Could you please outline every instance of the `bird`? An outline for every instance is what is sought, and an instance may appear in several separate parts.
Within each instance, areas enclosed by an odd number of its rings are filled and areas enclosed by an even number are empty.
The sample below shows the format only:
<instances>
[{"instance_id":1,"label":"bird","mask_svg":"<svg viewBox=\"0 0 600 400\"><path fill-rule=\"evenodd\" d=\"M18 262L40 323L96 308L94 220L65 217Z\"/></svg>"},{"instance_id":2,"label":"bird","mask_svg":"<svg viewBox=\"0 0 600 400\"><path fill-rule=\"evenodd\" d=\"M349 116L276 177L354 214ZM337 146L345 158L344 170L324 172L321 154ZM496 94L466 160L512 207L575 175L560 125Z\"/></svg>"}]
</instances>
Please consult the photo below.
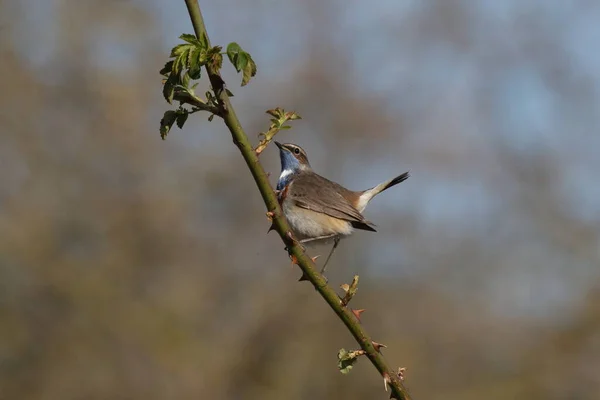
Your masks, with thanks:
<instances>
[{"instance_id":1,"label":"bird","mask_svg":"<svg viewBox=\"0 0 600 400\"><path fill-rule=\"evenodd\" d=\"M351 235L355 229L376 232L375 225L366 219L362 214L370 201L378 194L408 179L410 175L409 171L366 190L358 191L349 190L339 184L327 179L313 171L310 164L306 153L300 146L290 143L284 144L274 141L279 150L281 165L281 171L276 188L277 197L283 213L290 226L295 239L300 243L321 243L333 240L333 246L321 270L323 275L330 259L342 238Z\"/></svg>"}]
</instances>

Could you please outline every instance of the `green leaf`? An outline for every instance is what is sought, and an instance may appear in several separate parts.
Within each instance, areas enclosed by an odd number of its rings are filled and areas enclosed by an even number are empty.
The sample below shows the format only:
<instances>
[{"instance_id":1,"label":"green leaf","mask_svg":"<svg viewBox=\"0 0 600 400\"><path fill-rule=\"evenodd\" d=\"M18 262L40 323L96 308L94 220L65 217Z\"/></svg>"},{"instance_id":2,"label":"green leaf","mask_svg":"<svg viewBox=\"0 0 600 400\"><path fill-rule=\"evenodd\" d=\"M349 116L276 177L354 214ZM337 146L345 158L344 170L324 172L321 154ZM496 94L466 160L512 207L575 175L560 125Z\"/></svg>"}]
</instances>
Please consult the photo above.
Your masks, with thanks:
<instances>
[{"instance_id":1,"label":"green leaf","mask_svg":"<svg viewBox=\"0 0 600 400\"><path fill-rule=\"evenodd\" d=\"M177 125L181 130L184 125L189 115L188 111L186 110L182 110L182 111L177 113L177 116L176 121Z\"/></svg>"},{"instance_id":2,"label":"green leaf","mask_svg":"<svg viewBox=\"0 0 600 400\"><path fill-rule=\"evenodd\" d=\"M194 51L198 49L196 48L194 48L187 51L187 54L186 65L189 69L192 64L194 56Z\"/></svg>"},{"instance_id":3,"label":"green leaf","mask_svg":"<svg viewBox=\"0 0 600 400\"><path fill-rule=\"evenodd\" d=\"M165 140L167 135L169 132L172 126L175 122L177 118L177 112L172 110L169 110L165 112L163 117L160 122L160 134L162 139Z\"/></svg>"},{"instance_id":4,"label":"green leaf","mask_svg":"<svg viewBox=\"0 0 600 400\"><path fill-rule=\"evenodd\" d=\"M180 44L172 48L171 52L170 57L177 57L184 53L187 49L189 52L189 50L191 46L188 44Z\"/></svg>"},{"instance_id":5,"label":"green leaf","mask_svg":"<svg viewBox=\"0 0 600 400\"><path fill-rule=\"evenodd\" d=\"M165 84L163 87L163 95L166 101L170 104L172 104L172 102L174 95L174 86L170 84Z\"/></svg>"},{"instance_id":6,"label":"green leaf","mask_svg":"<svg viewBox=\"0 0 600 400\"><path fill-rule=\"evenodd\" d=\"M197 67L191 67L188 71L188 73L191 79L196 80L200 79L201 75L201 67L199 66Z\"/></svg>"},{"instance_id":7,"label":"green leaf","mask_svg":"<svg viewBox=\"0 0 600 400\"><path fill-rule=\"evenodd\" d=\"M179 38L189 43L199 47L205 47L203 48L207 47L199 40L197 38L194 34L182 34Z\"/></svg>"},{"instance_id":8,"label":"green leaf","mask_svg":"<svg viewBox=\"0 0 600 400\"><path fill-rule=\"evenodd\" d=\"M188 68L190 58L191 58L193 50L194 50L194 46L186 44L179 46L184 46L178 49L176 53L175 58L172 69L172 73L176 74L180 74L183 70Z\"/></svg>"},{"instance_id":9,"label":"green leaf","mask_svg":"<svg viewBox=\"0 0 600 400\"><path fill-rule=\"evenodd\" d=\"M192 47L187 47L187 48L182 51L182 52L178 57L180 63L182 67L183 68L187 68L187 67L189 64L188 59L189 61L189 57L193 49Z\"/></svg>"},{"instance_id":10,"label":"green leaf","mask_svg":"<svg viewBox=\"0 0 600 400\"><path fill-rule=\"evenodd\" d=\"M208 58L208 54L206 50L202 49L200 49L200 50L196 57L197 57L197 62L202 66L206 64Z\"/></svg>"},{"instance_id":11,"label":"green leaf","mask_svg":"<svg viewBox=\"0 0 600 400\"><path fill-rule=\"evenodd\" d=\"M241 86L245 86L253 76L255 76L257 71L257 67L250 54L246 52L236 43L232 41L227 47L227 55L230 61L235 68L238 73L242 71L243 75Z\"/></svg>"},{"instance_id":12,"label":"green leaf","mask_svg":"<svg viewBox=\"0 0 600 400\"><path fill-rule=\"evenodd\" d=\"M192 43L197 40L196 36L193 34L182 34L178 37L181 39L189 43Z\"/></svg>"},{"instance_id":13,"label":"green leaf","mask_svg":"<svg viewBox=\"0 0 600 400\"><path fill-rule=\"evenodd\" d=\"M172 74L179 75L184 68L185 66L185 58L183 57L179 57L179 56L175 58L172 70Z\"/></svg>"},{"instance_id":14,"label":"green leaf","mask_svg":"<svg viewBox=\"0 0 600 400\"><path fill-rule=\"evenodd\" d=\"M243 70L247 67L249 54L245 52L241 52L237 54L235 58L234 57L235 62L234 66L235 66L237 72L239 72Z\"/></svg>"},{"instance_id":15,"label":"green leaf","mask_svg":"<svg viewBox=\"0 0 600 400\"><path fill-rule=\"evenodd\" d=\"M168 61L162 69L161 69L159 73L162 75L166 76L170 74L173 66L173 60L169 61Z\"/></svg>"},{"instance_id":16,"label":"green leaf","mask_svg":"<svg viewBox=\"0 0 600 400\"><path fill-rule=\"evenodd\" d=\"M256 75L257 69L256 65L249 54L247 53L243 53L247 56L248 60L246 65L244 66L243 71L243 77L241 86L245 86L250 80L250 79Z\"/></svg>"},{"instance_id":17,"label":"green leaf","mask_svg":"<svg viewBox=\"0 0 600 400\"><path fill-rule=\"evenodd\" d=\"M190 53L191 57L188 58L189 62L189 70L188 72L191 78L195 80L199 79L201 75L201 68L204 64L206 60L206 53L203 49L196 48Z\"/></svg>"},{"instance_id":18,"label":"green leaf","mask_svg":"<svg viewBox=\"0 0 600 400\"><path fill-rule=\"evenodd\" d=\"M338 351L338 367L341 373L345 374L349 373L352 368L354 363L356 363L357 359L357 355L352 354L356 352L348 352L343 348Z\"/></svg>"},{"instance_id":19,"label":"green leaf","mask_svg":"<svg viewBox=\"0 0 600 400\"><path fill-rule=\"evenodd\" d=\"M301 116L295 112L286 112L285 115L286 119L290 120L294 120L301 119Z\"/></svg>"},{"instance_id":20,"label":"green leaf","mask_svg":"<svg viewBox=\"0 0 600 400\"><path fill-rule=\"evenodd\" d=\"M226 52L228 57L230 61L234 66L236 65L235 58L239 52L243 51L241 47L237 44L237 43L233 42L227 46Z\"/></svg>"},{"instance_id":21,"label":"green leaf","mask_svg":"<svg viewBox=\"0 0 600 400\"><path fill-rule=\"evenodd\" d=\"M175 77L172 74L166 81L164 85L163 86L163 95L166 101L170 104L171 104L173 99L175 87L174 82Z\"/></svg>"},{"instance_id":22,"label":"green leaf","mask_svg":"<svg viewBox=\"0 0 600 400\"><path fill-rule=\"evenodd\" d=\"M189 85L189 83L190 77L188 72L186 72L183 76L182 80L182 84L186 89Z\"/></svg>"},{"instance_id":23,"label":"green leaf","mask_svg":"<svg viewBox=\"0 0 600 400\"><path fill-rule=\"evenodd\" d=\"M266 111L266 113L278 119L283 115L283 110L279 107L274 108L276 109L270 109ZM276 120L275 119L271 119L271 121L276 122Z\"/></svg>"},{"instance_id":24,"label":"green leaf","mask_svg":"<svg viewBox=\"0 0 600 400\"><path fill-rule=\"evenodd\" d=\"M225 90L228 96L230 97L234 97L234 95L229 89L225 88Z\"/></svg>"}]
</instances>

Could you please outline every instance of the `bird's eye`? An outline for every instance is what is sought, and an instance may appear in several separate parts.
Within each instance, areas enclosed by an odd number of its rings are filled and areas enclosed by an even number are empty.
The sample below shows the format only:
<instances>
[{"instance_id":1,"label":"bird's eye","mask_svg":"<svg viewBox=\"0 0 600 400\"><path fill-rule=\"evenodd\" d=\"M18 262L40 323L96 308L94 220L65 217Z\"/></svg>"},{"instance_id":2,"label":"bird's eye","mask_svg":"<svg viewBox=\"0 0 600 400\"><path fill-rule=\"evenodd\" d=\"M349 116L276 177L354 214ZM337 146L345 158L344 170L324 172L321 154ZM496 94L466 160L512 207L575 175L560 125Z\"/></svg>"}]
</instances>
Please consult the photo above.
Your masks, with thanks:
<instances>
[{"instance_id":1,"label":"bird's eye","mask_svg":"<svg viewBox=\"0 0 600 400\"><path fill-rule=\"evenodd\" d=\"M294 151L295 154L300 154L300 149L299 148L295 148Z\"/></svg>"}]
</instances>

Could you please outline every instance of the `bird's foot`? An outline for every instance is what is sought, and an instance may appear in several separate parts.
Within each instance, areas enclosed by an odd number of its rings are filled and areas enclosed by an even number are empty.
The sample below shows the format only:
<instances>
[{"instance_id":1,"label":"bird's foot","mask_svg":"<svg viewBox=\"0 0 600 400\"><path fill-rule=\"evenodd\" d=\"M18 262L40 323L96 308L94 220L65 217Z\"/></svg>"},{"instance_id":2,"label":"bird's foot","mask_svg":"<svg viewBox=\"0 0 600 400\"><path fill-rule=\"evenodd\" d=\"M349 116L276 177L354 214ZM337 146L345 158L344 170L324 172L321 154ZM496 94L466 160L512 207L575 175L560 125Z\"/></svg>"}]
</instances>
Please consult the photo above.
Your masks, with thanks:
<instances>
[{"instance_id":1,"label":"bird's foot","mask_svg":"<svg viewBox=\"0 0 600 400\"><path fill-rule=\"evenodd\" d=\"M299 245L302 249L304 252L306 249L306 248L302 243L301 241L297 240L294 236L291 231L288 231L286 235L288 240L292 241L292 245ZM289 253L289 247L286 246L286 251L287 249Z\"/></svg>"}]
</instances>

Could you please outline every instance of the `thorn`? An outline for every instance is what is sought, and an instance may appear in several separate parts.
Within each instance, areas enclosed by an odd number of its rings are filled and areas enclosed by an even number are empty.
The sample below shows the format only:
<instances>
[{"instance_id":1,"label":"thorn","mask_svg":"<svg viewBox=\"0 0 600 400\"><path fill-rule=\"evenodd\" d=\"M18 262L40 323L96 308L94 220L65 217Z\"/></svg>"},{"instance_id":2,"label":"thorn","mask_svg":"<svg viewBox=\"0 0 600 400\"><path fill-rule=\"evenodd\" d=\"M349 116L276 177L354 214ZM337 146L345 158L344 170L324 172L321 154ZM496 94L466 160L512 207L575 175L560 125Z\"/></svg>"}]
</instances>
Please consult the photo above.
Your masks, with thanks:
<instances>
[{"instance_id":1,"label":"thorn","mask_svg":"<svg viewBox=\"0 0 600 400\"><path fill-rule=\"evenodd\" d=\"M360 315L366 310L364 309L351 309L351 311L357 319L360 323L361 322Z\"/></svg>"},{"instance_id":2,"label":"thorn","mask_svg":"<svg viewBox=\"0 0 600 400\"><path fill-rule=\"evenodd\" d=\"M298 265L298 261L295 255L291 254L289 254L290 260L291 258L292 266L294 265Z\"/></svg>"},{"instance_id":3,"label":"thorn","mask_svg":"<svg viewBox=\"0 0 600 400\"><path fill-rule=\"evenodd\" d=\"M387 348L387 346L383 344L372 341L372 345L373 345L376 351L380 353L382 348Z\"/></svg>"},{"instance_id":4,"label":"thorn","mask_svg":"<svg viewBox=\"0 0 600 400\"><path fill-rule=\"evenodd\" d=\"M268 178L272 175L270 174L272 173L268 172L266 174Z\"/></svg>"},{"instance_id":5,"label":"thorn","mask_svg":"<svg viewBox=\"0 0 600 400\"><path fill-rule=\"evenodd\" d=\"M385 391L387 392L387 387L390 382L391 384L391 380L387 372L383 374L384 386Z\"/></svg>"},{"instance_id":6,"label":"thorn","mask_svg":"<svg viewBox=\"0 0 600 400\"><path fill-rule=\"evenodd\" d=\"M267 233L267 234L273 230L274 230L275 226L275 224L273 220L273 218L275 215L276 214L271 211L268 211L266 214L267 218L271 223L271 225L268 230Z\"/></svg>"},{"instance_id":7,"label":"thorn","mask_svg":"<svg viewBox=\"0 0 600 400\"><path fill-rule=\"evenodd\" d=\"M400 367L397 374L400 381L404 381L405 377L405 373L407 369L408 368L402 367Z\"/></svg>"},{"instance_id":8,"label":"thorn","mask_svg":"<svg viewBox=\"0 0 600 400\"><path fill-rule=\"evenodd\" d=\"M317 255L313 257L311 257L312 262L315 263L316 263L316 261L320 256L321 255Z\"/></svg>"},{"instance_id":9,"label":"thorn","mask_svg":"<svg viewBox=\"0 0 600 400\"><path fill-rule=\"evenodd\" d=\"M298 281L300 282L304 281L308 281L309 280L307 275L306 275L303 270L303 273L301 277L300 277Z\"/></svg>"}]
</instances>

